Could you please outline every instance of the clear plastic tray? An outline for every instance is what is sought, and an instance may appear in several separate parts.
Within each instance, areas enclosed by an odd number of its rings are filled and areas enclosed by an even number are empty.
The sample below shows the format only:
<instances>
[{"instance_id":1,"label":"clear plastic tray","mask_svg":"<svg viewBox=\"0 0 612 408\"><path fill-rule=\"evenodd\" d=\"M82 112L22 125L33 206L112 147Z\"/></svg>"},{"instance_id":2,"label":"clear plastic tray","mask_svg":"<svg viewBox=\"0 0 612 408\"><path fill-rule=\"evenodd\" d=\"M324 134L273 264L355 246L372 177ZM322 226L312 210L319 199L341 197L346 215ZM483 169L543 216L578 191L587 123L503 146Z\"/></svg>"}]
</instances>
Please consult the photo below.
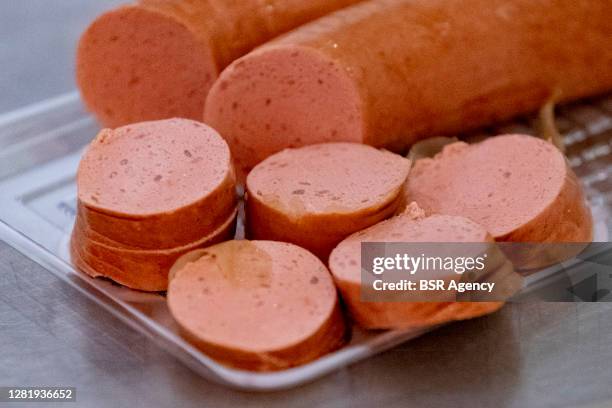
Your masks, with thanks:
<instances>
[{"instance_id":1,"label":"clear plastic tray","mask_svg":"<svg viewBox=\"0 0 612 408\"><path fill-rule=\"evenodd\" d=\"M229 368L214 361L182 339L167 309L164 296L133 291L99 279L92 279L72 267L66 245L75 215L75 171L84 146L95 136L99 128L95 121L82 107L77 93L71 93L0 116L0 238L68 283L131 326L146 335L206 378L239 389L264 391L288 388L313 380L349 364L356 362L423 334L425 331L364 332L354 327L350 344L309 364L274 373L256 373ZM612 96L561 108L558 124L565 136L570 162L583 181L595 214L597 239L606 241L612 227L608 221L608 211L612 197L612 182L609 177L612 172ZM483 133L532 132L533 119L527 118L487 129ZM551 272L530 277L529 284L534 285L551 276Z\"/></svg>"}]
</instances>

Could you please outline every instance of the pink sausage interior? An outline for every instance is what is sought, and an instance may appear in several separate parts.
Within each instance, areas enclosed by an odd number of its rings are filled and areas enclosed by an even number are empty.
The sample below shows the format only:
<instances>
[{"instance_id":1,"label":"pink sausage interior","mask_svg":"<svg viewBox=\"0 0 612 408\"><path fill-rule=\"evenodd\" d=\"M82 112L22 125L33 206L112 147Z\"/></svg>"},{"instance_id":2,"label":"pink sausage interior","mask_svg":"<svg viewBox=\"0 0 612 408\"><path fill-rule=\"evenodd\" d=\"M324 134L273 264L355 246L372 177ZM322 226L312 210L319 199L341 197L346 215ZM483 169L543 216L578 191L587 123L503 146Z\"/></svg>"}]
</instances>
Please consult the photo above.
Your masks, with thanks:
<instances>
[{"instance_id":1,"label":"pink sausage interior","mask_svg":"<svg viewBox=\"0 0 612 408\"><path fill-rule=\"evenodd\" d=\"M310 49L286 46L282 47L272 47L249 54L231 65L221 74L218 81L212 87L205 106L205 122L217 129L228 141L240 171L245 173L268 156L285 148L331 141L363 142L363 128L361 100L357 90L345 71L332 60Z\"/></svg>"},{"instance_id":2,"label":"pink sausage interior","mask_svg":"<svg viewBox=\"0 0 612 408\"><path fill-rule=\"evenodd\" d=\"M248 175L247 184L249 193L270 206L284 209L289 213L305 214L344 213L357 211L379 205L386 202L396 194L409 173L409 161L400 156L364 145L352 143L330 143L308 146L297 149L288 149L270 157L260 164Z\"/></svg>"},{"instance_id":3,"label":"pink sausage interior","mask_svg":"<svg viewBox=\"0 0 612 408\"><path fill-rule=\"evenodd\" d=\"M207 254L178 271L170 284L168 299L170 309L179 323L203 341L241 350L260 352L279 350L298 344L317 332L332 314L337 300L336 291L329 273L321 261L304 249L291 244L268 241L229 241L206 249Z\"/></svg>"},{"instance_id":4,"label":"pink sausage interior","mask_svg":"<svg viewBox=\"0 0 612 408\"><path fill-rule=\"evenodd\" d=\"M415 220L409 215L399 215L352 235L343 241L335 248L330 257L330 268L336 278L347 281L359 283L361 279L361 242L422 242L426 243L435 242L448 243L455 242L478 243L492 240L485 229L471 220L462 217L442 215L435 215L419 220Z\"/></svg>"},{"instance_id":5,"label":"pink sausage interior","mask_svg":"<svg viewBox=\"0 0 612 408\"><path fill-rule=\"evenodd\" d=\"M77 79L81 93L87 105L106 127L115 127L134 122L179 117L201 120L202 111L206 96L219 71L209 46L198 41L197 37L183 24L168 15L140 6L126 6L103 14L89 27L80 40L77 58Z\"/></svg>"},{"instance_id":6,"label":"pink sausage interior","mask_svg":"<svg viewBox=\"0 0 612 408\"><path fill-rule=\"evenodd\" d=\"M79 198L85 205L105 211L139 216L169 212L191 204L201 199L218 187L230 171L230 156L228 147L221 137L212 129L198 122L181 119L163 120L130 125L113 130L103 130L88 148L80 164L77 181Z\"/></svg>"},{"instance_id":7,"label":"pink sausage interior","mask_svg":"<svg viewBox=\"0 0 612 408\"><path fill-rule=\"evenodd\" d=\"M566 180L567 166L563 155L551 144L535 137L520 135L506 135L491 138L475 145L468 146L464 143L458 143L447 146L440 154L431 159L425 159L417 161L408 180L408 198L416 202L428 212L465 216L481 224L495 237L502 236L532 220L552 203L560 193Z\"/></svg>"}]
</instances>

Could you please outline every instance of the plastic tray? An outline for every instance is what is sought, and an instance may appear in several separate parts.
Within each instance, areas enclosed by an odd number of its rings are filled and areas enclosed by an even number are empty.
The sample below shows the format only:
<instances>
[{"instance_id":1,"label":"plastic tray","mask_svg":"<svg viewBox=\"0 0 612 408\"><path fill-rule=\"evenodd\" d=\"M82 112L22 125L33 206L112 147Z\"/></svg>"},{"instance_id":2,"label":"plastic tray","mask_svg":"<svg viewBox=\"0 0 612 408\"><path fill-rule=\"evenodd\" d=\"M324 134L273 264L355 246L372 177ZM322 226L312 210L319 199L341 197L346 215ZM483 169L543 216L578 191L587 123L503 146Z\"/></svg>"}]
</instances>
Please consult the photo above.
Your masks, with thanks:
<instances>
[{"instance_id":1,"label":"plastic tray","mask_svg":"<svg viewBox=\"0 0 612 408\"><path fill-rule=\"evenodd\" d=\"M162 295L132 291L102 279L93 279L74 269L69 260L67 242L75 214L75 171L84 146L96 135L99 127L93 118L83 110L77 93L71 93L0 116L0 238L56 275L134 328L148 336L204 377L235 388L262 391L284 389L310 381L347 365L364 359L420 335L426 331L363 332L354 327L350 344L309 364L273 373L256 373L228 368L214 361L182 339L178 334ZM558 123L565 136L570 162L583 181L597 220L597 238L607 240L611 227L607 217L612 197L612 182L609 177L612 172L612 96L562 108ZM527 118L482 131L489 134L516 132L531 133L533 119ZM534 285L551 276L551 272L529 277L529 284Z\"/></svg>"}]
</instances>

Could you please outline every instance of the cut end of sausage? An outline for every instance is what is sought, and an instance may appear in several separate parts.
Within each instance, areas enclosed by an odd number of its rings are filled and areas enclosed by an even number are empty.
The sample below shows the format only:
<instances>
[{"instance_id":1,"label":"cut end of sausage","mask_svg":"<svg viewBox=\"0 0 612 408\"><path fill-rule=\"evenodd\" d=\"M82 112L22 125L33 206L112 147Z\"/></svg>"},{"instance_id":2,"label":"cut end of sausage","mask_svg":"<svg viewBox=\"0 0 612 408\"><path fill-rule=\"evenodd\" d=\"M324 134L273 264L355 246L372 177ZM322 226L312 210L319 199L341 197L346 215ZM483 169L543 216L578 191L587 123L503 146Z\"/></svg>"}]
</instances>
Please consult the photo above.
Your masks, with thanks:
<instances>
[{"instance_id":1,"label":"cut end of sausage","mask_svg":"<svg viewBox=\"0 0 612 408\"><path fill-rule=\"evenodd\" d=\"M410 171L410 162L401 156L365 145L354 143L325 143L293 149L287 149L268 158L255 167L247 178L247 188L250 197L291 215L299 216L329 214L356 213L381 206L390 201L399 192Z\"/></svg>"},{"instance_id":2,"label":"cut end of sausage","mask_svg":"<svg viewBox=\"0 0 612 408\"><path fill-rule=\"evenodd\" d=\"M335 248L330 256L329 265L334 277L340 280L359 284L361 280L361 242L367 242L445 243L481 243L493 242L492 236L482 226L464 217L441 215L436 215L416 218L411 214L404 213L353 234L344 240Z\"/></svg>"},{"instance_id":3,"label":"cut end of sausage","mask_svg":"<svg viewBox=\"0 0 612 408\"><path fill-rule=\"evenodd\" d=\"M199 122L183 119L169 119L169 120L146 122L130 125L113 130L104 129L90 145L80 163L77 179L79 201L88 207L114 214L128 214L132 216L142 216L168 213L186 207L199 201L217 189L227 178L232 169L229 149L226 143L214 130Z\"/></svg>"},{"instance_id":4,"label":"cut end of sausage","mask_svg":"<svg viewBox=\"0 0 612 408\"><path fill-rule=\"evenodd\" d=\"M252 238L291 242L307 249L326 261L331 251L342 239L355 232L370 226L395 214L404 203L404 184L410 168L410 161L395 154L357 143L326 143L285 150L270 157L255 167L247 178L246 222L248 236Z\"/></svg>"},{"instance_id":5,"label":"cut end of sausage","mask_svg":"<svg viewBox=\"0 0 612 408\"><path fill-rule=\"evenodd\" d=\"M266 370L285 368L311 360L339 346L344 338L344 323L338 311L338 300L331 276L322 262L309 252L292 244L269 241L230 241L208 248L194 260L186 263L174 276L170 283L168 293L168 305L172 314L188 338L213 357L231 365L249 369Z\"/></svg>"},{"instance_id":6,"label":"cut end of sausage","mask_svg":"<svg viewBox=\"0 0 612 408\"><path fill-rule=\"evenodd\" d=\"M418 202L427 212L465 216L481 224L496 238L503 237L534 220L546 211L554 207L567 184L570 171L562 153L551 144L535 137L522 135L504 135L490 138L472 146L461 142L446 146L443 151L432 159L423 159L416 162L407 184L408 199ZM583 208L585 200L580 192L572 197L565 197Z\"/></svg>"},{"instance_id":7,"label":"cut end of sausage","mask_svg":"<svg viewBox=\"0 0 612 408\"><path fill-rule=\"evenodd\" d=\"M503 302L386 301L364 302L361 298L361 242L446 243L467 243L466 251L474 251L475 257L484 253L498 255L493 239L483 227L466 218L446 215L435 215L417 220L409 214L402 214L354 234L343 241L334 249L330 257L329 266L343 298L353 318L361 327L369 329L387 329L431 327L451 321L469 319L493 312L502 307ZM510 265L501 257L489 257L489 261L496 260L490 267L494 270L500 270ZM513 273L512 268L501 273L508 274Z\"/></svg>"},{"instance_id":8,"label":"cut end of sausage","mask_svg":"<svg viewBox=\"0 0 612 408\"><path fill-rule=\"evenodd\" d=\"M222 73L209 94L205 110L205 122L217 129L228 141L237 164L237 170L245 174L255 165L270 155L286 148L333 141L363 142L364 120L359 92L351 75L333 60L321 53L305 47L287 46L270 46L256 51L234 62Z\"/></svg>"},{"instance_id":9,"label":"cut end of sausage","mask_svg":"<svg viewBox=\"0 0 612 408\"><path fill-rule=\"evenodd\" d=\"M219 74L210 46L199 39L183 24L171 16L142 6L125 6L104 14L94 21L82 36L79 44L77 58L77 82L86 104L104 126L112 128L136 122L179 117L200 120L207 93Z\"/></svg>"}]
</instances>

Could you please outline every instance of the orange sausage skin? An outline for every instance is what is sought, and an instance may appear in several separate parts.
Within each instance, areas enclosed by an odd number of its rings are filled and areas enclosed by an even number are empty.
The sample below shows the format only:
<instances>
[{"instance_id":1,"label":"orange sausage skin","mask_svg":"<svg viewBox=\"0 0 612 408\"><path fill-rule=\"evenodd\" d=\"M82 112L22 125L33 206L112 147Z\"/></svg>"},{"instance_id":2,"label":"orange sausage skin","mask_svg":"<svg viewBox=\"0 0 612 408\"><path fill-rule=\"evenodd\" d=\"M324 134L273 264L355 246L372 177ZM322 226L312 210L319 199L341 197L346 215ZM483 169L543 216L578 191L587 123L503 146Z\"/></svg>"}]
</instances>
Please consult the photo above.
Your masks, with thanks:
<instances>
[{"instance_id":1,"label":"orange sausage skin","mask_svg":"<svg viewBox=\"0 0 612 408\"><path fill-rule=\"evenodd\" d=\"M401 151L420 139L433 135L454 134L535 110L558 92L564 101L612 90L612 50L610 46L612 5L609 1L569 0L373 0L338 11L282 36L232 63L222 74L209 93L205 109L205 122L219 131L229 142L240 171L247 171L267 156L286 147L332 141L354 141Z\"/></svg>"}]
</instances>

